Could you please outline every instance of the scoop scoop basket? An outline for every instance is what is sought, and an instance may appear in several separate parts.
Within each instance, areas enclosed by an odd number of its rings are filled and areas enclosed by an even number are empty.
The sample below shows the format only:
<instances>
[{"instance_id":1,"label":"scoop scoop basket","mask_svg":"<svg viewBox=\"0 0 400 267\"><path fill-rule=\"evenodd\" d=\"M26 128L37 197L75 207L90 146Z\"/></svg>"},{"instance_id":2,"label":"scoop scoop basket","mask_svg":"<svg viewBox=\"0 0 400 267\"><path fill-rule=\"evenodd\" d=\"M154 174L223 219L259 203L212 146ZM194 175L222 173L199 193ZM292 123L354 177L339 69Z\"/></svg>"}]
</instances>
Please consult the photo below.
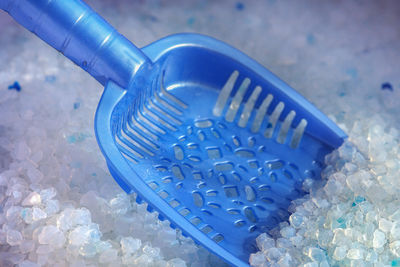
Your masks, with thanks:
<instances>
[{"instance_id":1,"label":"scoop scoop basket","mask_svg":"<svg viewBox=\"0 0 400 267\"><path fill-rule=\"evenodd\" d=\"M127 193L138 192L137 201L147 201L149 211L157 210L160 219L168 219L173 227L178 227L187 235L234 266L247 266L249 255L256 250L254 240L261 233L267 231L288 218L288 208L290 201L303 195L302 184L305 178L319 179L324 163L324 156L340 145L347 135L304 98L262 66L239 51L217 40L197 34L178 34L160 40L142 49L137 48L82 2L77 0L62 1L34 0L0 0L0 7L10 13L16 20L84 69L105 86L96 114L95 129L98 142L113 177Z\"/></svg>"}]
</instances>

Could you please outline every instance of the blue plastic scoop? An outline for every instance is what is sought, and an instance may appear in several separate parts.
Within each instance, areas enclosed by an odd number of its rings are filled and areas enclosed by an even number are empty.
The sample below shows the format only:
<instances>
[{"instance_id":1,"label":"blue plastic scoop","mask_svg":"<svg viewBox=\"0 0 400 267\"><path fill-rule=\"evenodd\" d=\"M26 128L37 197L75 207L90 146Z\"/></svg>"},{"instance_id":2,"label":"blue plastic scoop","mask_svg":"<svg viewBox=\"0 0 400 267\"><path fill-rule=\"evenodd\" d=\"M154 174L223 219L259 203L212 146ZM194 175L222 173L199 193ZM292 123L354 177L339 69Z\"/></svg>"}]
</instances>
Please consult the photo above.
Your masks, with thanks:
<instances>
[{"instance_id":1,"label":"blue plastic scoop","mask_svg":"<svg viewBox=\"0 0 400 267\"><path fill-rule=\"evenodd\" d=\"M80 0L0 0L0 7L9 13L21 24L87 71L105 87L96 115L96 136L111 173L115 179L126 192L138 192L138 201L145 200L149 205L149 211L156 210L159 214L160 219L168 219L173 227L179 227L183 232L234 266L247 266L249 255L256 250L254 240L261 233L267 231L288 218L288 207L291 201L303 195L302 182L307 178L318 179L324 164L324 156L342 144L346 134L311 104L269 71L236 49L211 38L195 34L179 34L162 39L142 49L138 49Z\"/></svg>"}]
</instances>

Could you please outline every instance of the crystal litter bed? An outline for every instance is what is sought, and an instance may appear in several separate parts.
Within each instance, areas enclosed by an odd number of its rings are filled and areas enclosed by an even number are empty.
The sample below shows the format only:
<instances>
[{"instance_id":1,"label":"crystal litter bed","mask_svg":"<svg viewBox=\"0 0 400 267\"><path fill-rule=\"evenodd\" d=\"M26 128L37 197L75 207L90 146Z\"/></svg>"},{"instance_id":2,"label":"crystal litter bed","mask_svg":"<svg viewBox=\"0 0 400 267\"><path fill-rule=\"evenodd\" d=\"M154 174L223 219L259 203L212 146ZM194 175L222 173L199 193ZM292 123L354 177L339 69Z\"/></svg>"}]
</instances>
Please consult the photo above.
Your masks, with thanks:
<instances>
[{"instance_id":1,"label":"crystal litter bed","mask_svg":"<svg viewBox=\"0 0 400 267\"><path fill-rule=\"evenodd\" d=\"M139 47L172 33L192 31L210 35L231 44L257 60L291 85L343 128L349 134L349 140L339 149L327 157L321 181L306 180L304 187L310 194L293 202L290 208L291 216L277 228L257 238L260 251L249 258L252 266L400 266L400 101L400 39L399 22L400 4L396 1L347 1L322 3L318 1L217 1L128 1L92 1L88 2ZM134 196L127 196L110 176L94 136L93 118L102 90L95 80L28 32L15 24L6 14L0 13L0 262L1 266L226 266L219 259L169 227L168 222L159 222L156 213L149 213L145 204L137 204Z\"/></svg>"}]
</instances>

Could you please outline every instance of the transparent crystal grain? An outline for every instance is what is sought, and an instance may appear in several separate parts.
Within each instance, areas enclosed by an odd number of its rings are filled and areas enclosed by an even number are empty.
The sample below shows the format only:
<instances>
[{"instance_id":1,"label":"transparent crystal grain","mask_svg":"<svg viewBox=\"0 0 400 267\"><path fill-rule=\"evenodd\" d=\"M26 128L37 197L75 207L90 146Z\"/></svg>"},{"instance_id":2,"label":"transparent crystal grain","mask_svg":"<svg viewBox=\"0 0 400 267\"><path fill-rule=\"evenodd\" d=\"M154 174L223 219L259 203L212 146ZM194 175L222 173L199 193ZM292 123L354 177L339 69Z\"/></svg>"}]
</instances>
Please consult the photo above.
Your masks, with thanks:
<instances>
[{"instance_id":1,"label":"transparent crystal grain","mask_svg":"<svg viewBox=\"0 0 400 267\"><path fill-rule=\"evenodd\" d=\"M126 238L122 238L120 242L122 251L125 254L132 254L139 250L142 244L142 243L140 239L135 239L131 237L124 237Z\"/></svg>"},{"instance_id":2,"label":"transparent crystal grain","mask_svg":"<svg viewBox=\"0 0 400 267\"><path fill-rule=\"evenodd\" d=\"M181 260L183 259L177 258L176 258L169 260L167 263L167 267L185 267L187 266L185 262L185 261Z\"/></svg>"},{"instance_id":3,"label":"transparent crystal grain","mask_svg":"<svg viewBox=\"0 0 400 267\"><path fill-rule=\"evenodd\" d=\"M256 242L259 249L263 250L263 251L273 247L275 247L275 240L267 235L266 233L263 233L256 238Z\"/></svg>"},{"instance_id":4,"label":"transparent crystal grain","mask_svg":"<svg viewBox=\"0 0 400 267\"><path fill-rule=\"evenodd\" d=\"M373 247L376 248L380 248L384 246L386 242L386 238L384 233L383 232L379 230L375 230L373 234Z\"/></svg>"},{"instance_id":5,"label":"transparent crystal grain","mask_svg":"<svg viewBox=\"0 0 400 267\"><path fill-rule=\"evenodd\" d=\"M18 231L10 229L10 230L7 231L7 235L6 238L7 243L11 246L15 246L21 244L23 242L23 238L21 233Z\"/></svg>"},{"instance_id":6,"label":"transparent crystal grain","mask_svg":"<svg viewBox=\"0 0 400 267\"><path fill-rule=\"evenodd\" d=\"M259 252L255 253L250 255L250 259L249 261L252 266L262 266L264 265L266 261L266 258L264 254L265 253Z\"/></svg>"},{"instance_id":7,"label":"transparent crystal grain","mask_svg":"<svg viewBox=\"0 0 400 267\"><path fill-rule=\"evenodd\" d=\"M363 259L364 255L364 251L362 249L352 248L347 251L347 258L350 259L354 260Z\"/></svg>"},{"instance_id":8,"label":"transparent crystal grain","mask_svg":"<svg viewBox=\"0 0 400 267\"><path fill-rule=\"evenodd\" d=\"M395 255L395 256L400 257L400 241L395 241L391 243L390 243L389 247L391 252Z\"/></svg>"},{"instance_id":9,"label":"transparent crystal grain","mask_svg":"<svg viewBox=\"0 0 400 267\"><path fill-rule=\"evenodd\" d=\"M33 221L37 221L47 218L47 213L43 210L41 208L33 207L32 210L32 219Z\"/></svg>"},{"instance_id":10,"label":"transparent crystal grain","mask_svg":"<svg viewBox=\"0 0 400 267\"><path fill-rule=\"evenodd\" d=\"M40 244L48 244L56 248L61 248L64 244L66 240L63 232L60 231L56 226L52 225L46 225L41 231L38 237L38 240Z\"/></svg>"},{"instance_id":11,"label":"transparent crystal grain","mask_svg":"<svg viewBox=\"0 0 400 267\"><path fill-rule=\"evenodd\" d=\"M283 228L282 228L280 232L282 236L282 237L287 238L293 237L296 233L296 230L292 227L288 227L290 226Z\"/></svg>"},{"instance_id":12,"label":"transparent crystal grain","mask_svg":"<svg viewBox=\"0 0 400 267\"><path fill-rule=\"evenodd\" d=\"M55 188L51 187L49 188L47 188L40 191L40 195L42 200L44 201L42 202L45 202L54 198L57 194L57 192Z\"/></svg>"},{"instance_id":13,"label":"transparent crystal grain","mask_svg":"<svg viewBox=\"0 0 400 267\"><path fill-rule=\"evenodd\" d=\"M33 206L41 204L41 196L36 192L32 192L22 201L22 205L25 206Z\"/></svg>"},{"instance_id":14,"label":"transparent crystal grain","mask_svg":"<svg viewBox=\"0 0 400 267\"><path fill-rule=\"evenodd\" d=\"M324 260L326 256L324 251L318 248L312 247L310 247L308 251L308 256L309 256L311 260L315 261L320 262Z\"/></svg>"},{"instance_id":15,"label":"transparent crystal grain","mask_svg":"<svg viewBox=\"0 0 400 267\"><path fill-rule=\"evenodd\" d=\"M345 258L347 254L347 246L338 246L340 247L336 247L334 251L333 256L334 259L339 261Z\"/></svg>"}]
</instances>

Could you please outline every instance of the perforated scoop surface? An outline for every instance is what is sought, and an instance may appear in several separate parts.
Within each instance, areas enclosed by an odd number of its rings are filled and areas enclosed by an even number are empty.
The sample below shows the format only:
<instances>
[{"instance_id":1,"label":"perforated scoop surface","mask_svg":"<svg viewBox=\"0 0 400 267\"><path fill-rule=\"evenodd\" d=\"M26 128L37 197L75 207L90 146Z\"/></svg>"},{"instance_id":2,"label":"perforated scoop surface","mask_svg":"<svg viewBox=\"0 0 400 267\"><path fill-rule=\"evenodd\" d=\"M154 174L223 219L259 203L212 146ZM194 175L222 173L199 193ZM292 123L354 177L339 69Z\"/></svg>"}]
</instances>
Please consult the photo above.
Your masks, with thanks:
<instances>
[{"instance_id":1,"label":"perforated scoop surface","mask_svg":"<svg viewBox=\"0 0 400 267\"><path fill-rule=\"evenodd\" d=\"M307 145L309 136L303 135L307 122L302 118L297 125L293 125L295 111L286 112L286 117L278 120L286 105L281 101L272 106L273 94L267 94L262 100L260 92L262 88L246 77L241 77L235 70L220 90L187 84L164 86L162 78L155 81L151 91L134 101L133 108L126 112L118 125L115 136L118 148L130 164L153 190L179 213L210 238L246 262L249 254L255 251L254 240L257 235L270 229L289 217L287 211L290 201L304 194L301 189L302 182L306 177L313 178L319 176L322 163L315 160L315 154L322 151L305 151L301 145Z\"/></svg>"}]
</instances>

